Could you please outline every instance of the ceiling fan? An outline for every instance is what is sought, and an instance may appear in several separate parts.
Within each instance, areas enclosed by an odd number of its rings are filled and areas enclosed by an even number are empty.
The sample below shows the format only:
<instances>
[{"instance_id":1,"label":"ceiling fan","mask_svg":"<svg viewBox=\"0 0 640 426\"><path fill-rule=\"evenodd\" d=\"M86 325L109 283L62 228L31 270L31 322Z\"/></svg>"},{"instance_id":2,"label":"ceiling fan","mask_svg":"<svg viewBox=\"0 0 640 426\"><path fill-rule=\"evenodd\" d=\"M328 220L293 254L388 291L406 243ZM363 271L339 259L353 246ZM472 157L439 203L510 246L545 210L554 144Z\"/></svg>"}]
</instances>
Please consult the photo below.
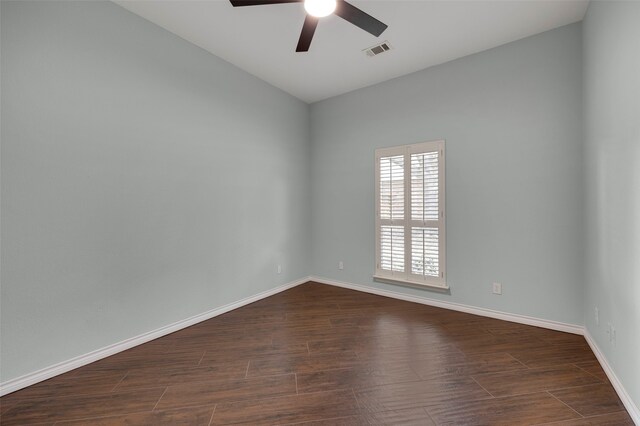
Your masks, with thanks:
<instances>
[{"instance_id":1,"label":"ceiling fan","mask_svg":"<svg viewBox=\"0 0 640 426\"><path fill-rule=\"evenodd\" d=\"M387 25L376 19L344 0L230 0L233 7L266 5L288 3L303 3L307 13L296 49L296 52L307 52L309 48L314 34L320 18L327 16L333 13L360 28L377 37L381 35L386 29Z\"/></svg>"}]
</instances>

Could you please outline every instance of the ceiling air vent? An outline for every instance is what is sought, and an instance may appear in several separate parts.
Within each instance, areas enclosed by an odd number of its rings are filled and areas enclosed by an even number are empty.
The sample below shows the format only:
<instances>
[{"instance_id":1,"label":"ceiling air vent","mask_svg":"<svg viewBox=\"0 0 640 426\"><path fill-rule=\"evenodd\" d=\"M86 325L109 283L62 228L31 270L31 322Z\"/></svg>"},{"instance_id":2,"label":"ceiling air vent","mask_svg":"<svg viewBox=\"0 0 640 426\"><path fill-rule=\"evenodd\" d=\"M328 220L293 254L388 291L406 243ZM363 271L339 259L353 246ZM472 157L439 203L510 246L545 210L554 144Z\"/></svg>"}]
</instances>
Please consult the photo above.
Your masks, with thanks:
<instances>
[{"instance_id":1,"label":"ceiling air vent","mask_svg":"<svg viewBox=\"0 0 640 426\"><path fill-rule=\"evenodd\" d=\"M388 51L391 50L391 46L389 42L387 41L382 42L384 43L378 44L376 45L363 50L366 54L368 56L373 57Z\"/></svg>"}]
</instances>

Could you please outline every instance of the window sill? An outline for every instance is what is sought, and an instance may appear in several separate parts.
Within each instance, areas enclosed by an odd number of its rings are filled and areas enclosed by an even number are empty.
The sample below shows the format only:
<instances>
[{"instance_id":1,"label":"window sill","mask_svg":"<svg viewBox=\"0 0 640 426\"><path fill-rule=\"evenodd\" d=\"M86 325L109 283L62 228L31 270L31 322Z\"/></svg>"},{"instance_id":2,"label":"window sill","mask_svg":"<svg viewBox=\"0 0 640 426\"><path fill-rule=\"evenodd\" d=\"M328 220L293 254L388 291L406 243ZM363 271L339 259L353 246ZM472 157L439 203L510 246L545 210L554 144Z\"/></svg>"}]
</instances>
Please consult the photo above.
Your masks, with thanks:
<instances>
[{"instance_id":1,"label":"window sill","mask_svg":"<svg viewBox=\"0 0 640 426\"><path fill-rule=\"evenodd\" d=\"M446 284L442 285L432 284L421 282L406 280L398 279L376 275L373 276L374 281L390 284L405 286L409 287L425 289L445 292L449 292L449 286Z\"/></svg>"}]
</instances>

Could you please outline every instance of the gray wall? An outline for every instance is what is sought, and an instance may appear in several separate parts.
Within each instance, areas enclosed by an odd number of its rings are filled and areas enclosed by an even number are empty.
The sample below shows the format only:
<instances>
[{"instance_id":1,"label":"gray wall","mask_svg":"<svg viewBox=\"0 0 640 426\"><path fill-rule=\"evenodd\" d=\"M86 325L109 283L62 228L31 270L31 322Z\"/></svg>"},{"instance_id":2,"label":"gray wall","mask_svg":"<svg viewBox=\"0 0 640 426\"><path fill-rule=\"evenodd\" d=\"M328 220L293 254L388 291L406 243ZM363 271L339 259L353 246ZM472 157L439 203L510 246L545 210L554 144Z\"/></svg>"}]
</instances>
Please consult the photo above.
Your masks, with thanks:
<instances>
[{"instance_id":1,"label":"gray wall","mask_svg":"<svg viewBox=\"0 0 640 426\"><path fill-rule=\"evenodd\" d=\"M581 24L574 24L312 105L312 273L319 276L401 292L575 324L583 324L582 277L582 158L581 135L582 84ZM375 148L427 141L446 138L447 272L451 295L372 282L374 263L374 152ZM503 296L491 295L491 282L503 283ZM338 260L344 260L344 272L337 269Z\"/></svg>"},{"instance_id":2,"label":"gray wall","mask_svg":"<svg viewBox=\"0 0 640 426\"><path fill-rule=\"evenodd\" d=\"M2 68L2 204L1 381L5 381L308 275L308 109L307 105L110 2L1 2ZM275 274L277 262L283 265L282 275Z\"/></svg>"},{"instance_id":3,"label":"gray wall","mask_svg":"<svg viewBox=\"0 0 640 426\"><path fill-rule=\"evenodd\" d=\"M585 230L587 243L585 317L586 326L637 406L640 405L640 132L640 2L608 2L592 1L584 21L584 72L585 200ZM612 344L606 331L608 322L616 328L616 344ZM600 310L600 325L595 325L595 306Z\"/></svg>"}]
</instances>

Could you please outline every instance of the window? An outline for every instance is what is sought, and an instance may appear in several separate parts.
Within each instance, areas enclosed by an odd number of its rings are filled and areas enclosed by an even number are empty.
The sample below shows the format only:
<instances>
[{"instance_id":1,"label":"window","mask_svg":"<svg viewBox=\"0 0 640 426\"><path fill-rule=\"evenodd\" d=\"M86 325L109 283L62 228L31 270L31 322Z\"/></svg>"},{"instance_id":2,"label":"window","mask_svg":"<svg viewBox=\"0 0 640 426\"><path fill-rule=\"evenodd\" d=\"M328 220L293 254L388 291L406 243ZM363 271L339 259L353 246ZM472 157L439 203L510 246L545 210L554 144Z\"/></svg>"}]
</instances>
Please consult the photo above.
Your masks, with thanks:
<instances>
[{"instance_id":1,"label":"window","mask_svg":"<svg viewBox=\"0 0 640 426\"><path fill-rule=\"evenodd\" d=\"M436 141L376 150L375 182L376 188L376 263L375 278L385 280L443 288L447 288L445 272L445 254L444 141Z\"/></svg>"}]
</instances>

